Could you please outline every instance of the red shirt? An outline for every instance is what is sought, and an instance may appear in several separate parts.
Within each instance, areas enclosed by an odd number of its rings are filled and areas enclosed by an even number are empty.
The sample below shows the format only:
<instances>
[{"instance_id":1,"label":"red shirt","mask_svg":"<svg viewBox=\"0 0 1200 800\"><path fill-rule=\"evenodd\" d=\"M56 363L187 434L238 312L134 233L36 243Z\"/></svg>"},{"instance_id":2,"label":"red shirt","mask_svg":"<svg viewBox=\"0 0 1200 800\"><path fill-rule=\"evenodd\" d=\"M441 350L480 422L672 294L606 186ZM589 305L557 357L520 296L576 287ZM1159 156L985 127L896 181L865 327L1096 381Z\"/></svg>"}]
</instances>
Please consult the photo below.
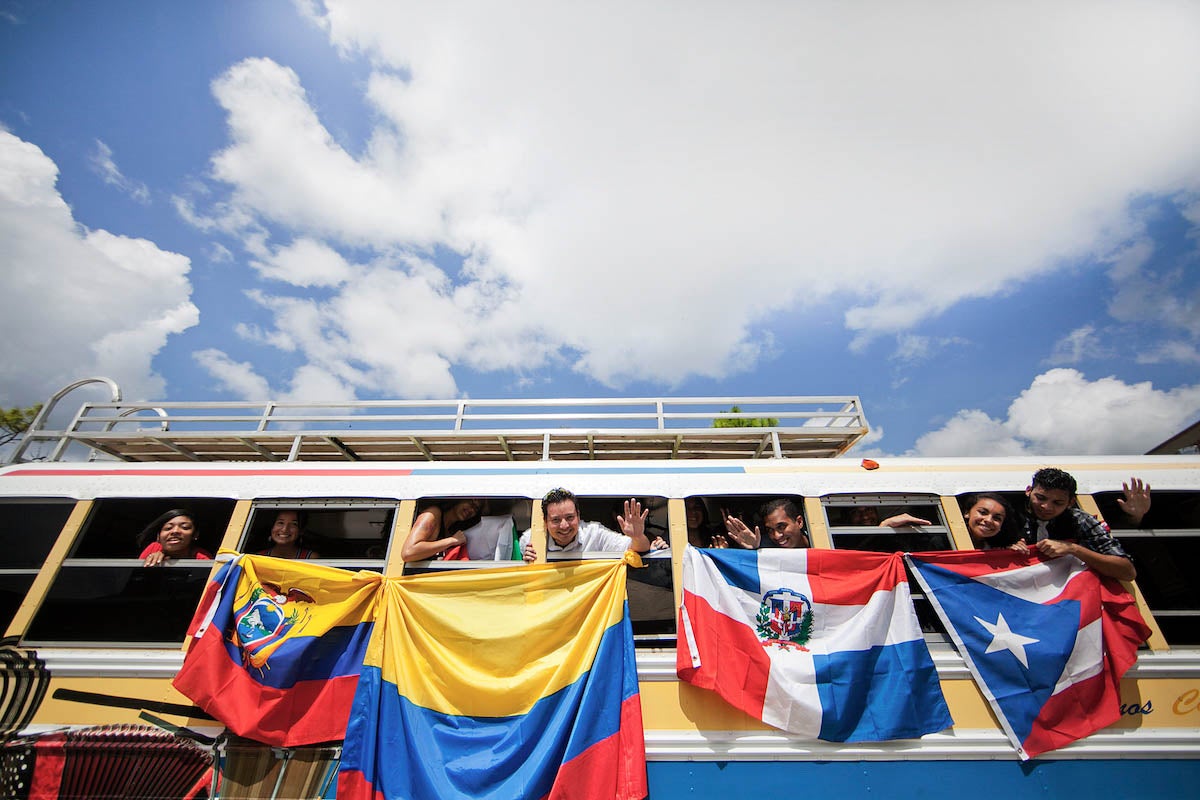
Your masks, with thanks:
<instances>
[{"instance_id":1,"label":"red shirt","mask_svg":"<svg viewBox=\"0 0 1200 800\"><path fill-rule=\"evenodd\" d=\"M162 552L162 547L160 543L156 541L146 547L138 557L143 560L150 554L156 552ZM195 553L190 557L200 560L212 560L212 555L208 552L200 548L195 548Z\"/></svg>"}]
</instances>

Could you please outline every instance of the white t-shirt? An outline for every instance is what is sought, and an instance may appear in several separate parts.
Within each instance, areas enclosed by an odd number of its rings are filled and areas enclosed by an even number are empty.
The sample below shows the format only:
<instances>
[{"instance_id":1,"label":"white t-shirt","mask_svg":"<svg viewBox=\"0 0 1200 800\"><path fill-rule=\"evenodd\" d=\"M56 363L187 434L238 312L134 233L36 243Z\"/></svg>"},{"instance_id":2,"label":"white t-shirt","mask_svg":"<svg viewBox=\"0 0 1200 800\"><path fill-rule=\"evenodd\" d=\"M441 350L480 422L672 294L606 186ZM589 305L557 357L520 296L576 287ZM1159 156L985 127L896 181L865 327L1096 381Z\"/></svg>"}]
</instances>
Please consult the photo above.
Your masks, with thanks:
<instances>
[{"instance_id":1,"label":"white t-shirt","mask_svg":"<svg viewBox=\"0 0 1200 800\"><path fill-rule=\"evenodd\" d=\"M578 533L574 540L565 546L558 545L551 536L547 535L548 552L576 552L589 551L612 552L624 552L631 548L631 537L617 533L596 522L580 522ZM531 540L531 531L527 530L520 536L520 545L522 552Z\"/></svg>"}]
</instances>

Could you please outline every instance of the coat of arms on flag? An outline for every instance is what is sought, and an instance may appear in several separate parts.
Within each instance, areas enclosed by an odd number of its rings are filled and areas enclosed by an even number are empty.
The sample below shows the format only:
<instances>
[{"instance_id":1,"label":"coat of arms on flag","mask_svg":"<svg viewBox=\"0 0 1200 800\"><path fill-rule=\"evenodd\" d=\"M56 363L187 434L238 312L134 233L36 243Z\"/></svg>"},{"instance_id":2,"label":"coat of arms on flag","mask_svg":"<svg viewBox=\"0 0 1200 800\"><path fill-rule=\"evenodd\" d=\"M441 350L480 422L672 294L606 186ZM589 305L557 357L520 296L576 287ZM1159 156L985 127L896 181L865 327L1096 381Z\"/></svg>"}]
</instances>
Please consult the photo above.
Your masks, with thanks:
<instances>
[{"instance_id":1,"label":"coat of arms on flag","mask_svg":"<svg viewBox=\"0 0 1200 800\"><path fill-rule=\"evenodd\" d=\"M1048 560L1011 551L909 554L908 558L915 574L1020 758L1025 760L1089 735L1119 719L1119 680L1136 659L1137 646L1150 634L1131 596L1116 581L1100 576L1072 557Z\"/></svg>"},{"instance_id":2,"label":"coat of arms on flag","mask_svg":"<svg viewBox=\"0 0 1200 800\"><path fill-rule=\"evenodd\" d=\"M770 725L796 734L832 741L872 741L915 737L949 728L952 723L931 658L913 609L901 555L815 550L705 550L687 548L684 566L684 598L680 613L677 671L682 680L719 693L727 702Z\"/></svg>"}]
</instances>

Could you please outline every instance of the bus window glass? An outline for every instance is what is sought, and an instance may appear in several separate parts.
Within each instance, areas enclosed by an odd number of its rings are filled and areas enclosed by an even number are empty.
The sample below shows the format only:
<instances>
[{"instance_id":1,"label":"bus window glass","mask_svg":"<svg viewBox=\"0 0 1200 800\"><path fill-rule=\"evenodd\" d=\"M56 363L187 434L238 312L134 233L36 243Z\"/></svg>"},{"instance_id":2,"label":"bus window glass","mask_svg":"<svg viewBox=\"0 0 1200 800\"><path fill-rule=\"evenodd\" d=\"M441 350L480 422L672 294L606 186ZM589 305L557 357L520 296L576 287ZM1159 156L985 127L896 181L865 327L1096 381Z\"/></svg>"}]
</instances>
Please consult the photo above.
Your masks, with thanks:
<instances>
[{"instance_id":1,"label":"bus window glass","mask_svg":"<svg viewBox=\"0 0 1200 800\"><path fill-rule=\"evenodd\" d=\"M98 499L69 557L63 564L46 597L36 611L23 640L29 644L123 645L176 644L182 641L209 576L213 561L182 559L156 567L142 566L138 536L155 518L169 510L188 509L196 522L196 546L214 554L228 525L235 504L233 500L206 498L156 498L152 499Z\"/></svg>"},{"instance_id":2,"label":"bus window glass","mask_svg":"<svg viewBox=\"0 0 1200 800\"><path fill-rule=\"evenodd\" d=\"M103 499L95 501L92 512L70 555L70 559L108 559L137 558L145 545L139 542L139 536L150 522L165 512L175 509L187 510L193 517L195 524L195 545L209 553L216 554L232 513L234 501L227 499L201 498L165 498L140 499Z\"/></svg>"},{"instance_id":3,"label":"bus window glass","mask_svg":"<svg viewBox=\"0 0 1200 800\"><path fill-rule=\"evenodd\" d=\"M145 644L177 644L182 641L208 579L212 562L191 562L148 568L136 562L123 564L107 563L85 566L66 564L36 614L25 637L26 643L69 643L82 645Z\"/></svg>"},{"instance_id":4,"label":"bus window glass","mask_svg":"<svg viewBox=\"0 0 1200 800\"><path fill-rule=\"evenodd\" d=\"M927 552L953 549L952 537L941 508L940 498L929 495L831 495L821 499L834 549L880 552ZM949 640L943 625L906 566L913 603L922 630L928 642L944 642ZM910 518L930 523L925 525Z\"/></svg>"},{"instance_id":5,"label":"bus window glass","mask_svg":"<svg viewBox=\"0 0 1200 800\"><path fill-rule=\"evenodd\" d=\"M6 629L14 616L74 507L73 501L19 501L7 500L0 503L0 541L5 542L0 557L0 630Z\"/></svg>"},{"instance_id":6,"label":"bus window glass","mask_svg":"<svg viewBox=\"0 0 1200 800\"><path fill-rule=\"evenodd\" d=\"M939 498L928 495L832 495L821 498L834 548L882 552L921 552L953 549L950 532L942 513ZM931 523L908 522L909 517Z\"/></svg>"},{"instance_id":7,"label":"bus window glass","mask_svg":"<svg viewBox=\"0 0 1200 800\"><path fill-rule=\"evenodd\" d=\"M643 568L629 568L626 587L631 620L636 644L643 647L660 646L670 641L675 631L675 615L670 550L666 547L644 553ZM621 526L616 518L624 513L624 503L629 500L628 496L577 497L580 527L597 524L619 534ZM646 536L652 543L656 539L669 540L666 497L651 496L637 498L646 514ZM560 553L552 550L546 555L550 562L580 557L621 559L623 551L608 552L591 550ZM542 514L540 504L535 504L536 513Z\"/></svg>"},{"instance_id":8,"label":"bus window glass","mask_svg":"<svg viewBox=\"0 0 1200 800\"><path fill-rule=\"evenodd\" d=\"M530 527L532 501L527 498L499 497L428 497L418 500L410 531L420 525L427 535L421 542L413 541L415 555L410 556L405 568L406 575L448 569L494 566L498 562L521 561L519 534ZM431 527L436 519L442 530L433 531ZM456 543L460 532L465 538L465 543ZM395 547L404 548L405 542L397 541Z\"/></svg>"},{"instance_id":9,"label":"bus window glass","mask_svg":"<svg viewBox=\"0 0 1200 800\"><path fill-rule=\"evenodd\" d=\"M1154 490L1151 509L1137 529L1121 510L1116 500L1124 495L1120 492L1105 492L1092 495L1102 515L1123 547L1133 559L1137 570L1137 583L1168 642L1172 644L1200 644L1200 579L1194 566L1200 558L1200 492L1165 492Z\"/></svg>"},{"instance_id":10,"label":"bus window glass","mask_svg":"<svg viewBox=\"0 0 1200 800\"><path fill-rule=\"evenodd\" d=\"M393 500L359 499L339 500L274 500L256 502L238 549L246 553L305 558L347 569L363 569L382 572L385 566L397 503ZM276 520L294 523L293 529L300 537L294 542L287 536L272 538Z\"/></svg>"}]
</instances>

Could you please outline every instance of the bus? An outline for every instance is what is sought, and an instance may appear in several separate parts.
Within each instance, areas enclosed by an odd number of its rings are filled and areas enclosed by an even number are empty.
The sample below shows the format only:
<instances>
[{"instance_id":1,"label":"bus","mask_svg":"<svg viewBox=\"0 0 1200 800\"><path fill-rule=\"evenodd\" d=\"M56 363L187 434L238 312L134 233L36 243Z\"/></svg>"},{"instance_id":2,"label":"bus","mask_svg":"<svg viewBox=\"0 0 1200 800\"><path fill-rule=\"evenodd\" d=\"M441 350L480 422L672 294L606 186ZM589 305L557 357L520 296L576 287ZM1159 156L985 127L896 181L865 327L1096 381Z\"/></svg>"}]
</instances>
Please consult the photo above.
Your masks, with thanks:
<instances>
[{"instance_id":1,"label":"bus","mask_svg":"<svg viewBox=\"0 0 1200 800\"><path fill-rule=\"evenodd\" d=\"M102 780L131 796L333 797L340 743L277 749L233 736L170 685L184 658L186 630L215 567L211 560L179 560L157 569L143 568L135 538L145 524L169 508L191 509L202 548L254 553L268 546L270 526L280 510L303 512L306 541L326 565L394 576L519 562L514 537L527 529L544 559L546 535L537 500L552 488L567 487L577 495L582 517L612 526L623 501L635 497L648 509L647 534L669 544L628 577L628 601L634 630L650 792L654 800L816 790L848 796L990 797L1094 790L1115 797L1188 796L1200 780L1200 596L1200 455L1105 457L856 458L850 451L870 430L857 397L757 397L339 402L334 406L269 403L126 403L114 386L111 402L85 403L68 423L50 427L54 396L0 473L1 593L4 758L0 762L0 797L47 796L44 762L53 762L58 797L95 795ZM1063 467L1079 480L1079 507L1109 524L1138 567L1137 582L1128 584L1152 633L1120 687L1120 722L1031 762L1020 763L958 652L914 584L914 602L955 727L917 739L849 744L799 738L764 725L676 677L676 625L689 506L714 520L731 513L753 525L763 502L786 496L802 509L812 547L890 552L972 549L962 506L974 492L998 492L1020 509L1033 471L1045 466ZM403 562L400 552L419 508L463 498L479 500L491 532L466 561ZM1153 508L1141 527L1124 526L1117 501L1131 476L1151 484ZM863 508L879 519L904 511L932 524L893 528L864 524ZM66 751L66 766L46 754Z\"/></svg>"}]
</instances>

